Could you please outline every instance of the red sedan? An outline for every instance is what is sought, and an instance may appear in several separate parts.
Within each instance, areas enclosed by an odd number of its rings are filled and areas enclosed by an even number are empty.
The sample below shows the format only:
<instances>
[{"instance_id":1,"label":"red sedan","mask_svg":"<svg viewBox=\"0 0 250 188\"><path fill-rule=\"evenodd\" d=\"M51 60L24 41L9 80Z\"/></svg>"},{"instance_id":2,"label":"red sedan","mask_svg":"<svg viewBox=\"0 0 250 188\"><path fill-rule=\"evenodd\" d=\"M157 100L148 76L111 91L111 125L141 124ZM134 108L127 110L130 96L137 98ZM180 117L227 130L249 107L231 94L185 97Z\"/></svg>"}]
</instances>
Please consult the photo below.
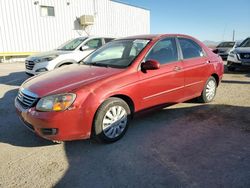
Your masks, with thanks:
<instances>
[{"instance_id":1,"label":"red sedan","mask_svg":"<svg viewBox=\"0 0 250 188\"><path fill-rule=\"evenodd\" d=\"M53 71L37 76L31 78L23 83L15 100L15 105L20 119L33 131L42 137L47 139L59 141L80 139L84 139L94 137L106 142L113 142L121 138L125 133L128 127L129 122L134 113L154 106L169 103L179 103L194 98L198 98L203 102L210 102L214 99L217 87L222 78L224 69L222 59L215 54L199 41L189 36L176 34L168 34L164 35L150 35L136 36L119 39L111 42L102 47L83 60L80 64L59 68Z\"/></svg>"}]
</instances>

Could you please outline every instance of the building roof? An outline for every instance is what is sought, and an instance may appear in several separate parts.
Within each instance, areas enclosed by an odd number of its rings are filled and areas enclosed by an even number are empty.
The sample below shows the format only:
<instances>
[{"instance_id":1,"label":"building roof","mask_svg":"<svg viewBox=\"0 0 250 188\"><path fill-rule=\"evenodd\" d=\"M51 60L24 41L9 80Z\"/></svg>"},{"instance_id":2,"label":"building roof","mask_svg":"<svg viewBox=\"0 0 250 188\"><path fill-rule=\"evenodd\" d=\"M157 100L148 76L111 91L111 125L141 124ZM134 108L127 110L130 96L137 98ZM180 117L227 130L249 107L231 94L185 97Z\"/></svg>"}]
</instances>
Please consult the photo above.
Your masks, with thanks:
<instances>
[{"instance_id":1,"label":"building roof","mask_svg":"<svg viewBox=\"0 0 250 188\"><path fill-rule=\"evenodd\" d=\"M149 9L135 5L134 5L120 1L121 0L112 0L110 1L114 2L126 5L138 8L150 11Z\"/></svg>"}]
</instances>

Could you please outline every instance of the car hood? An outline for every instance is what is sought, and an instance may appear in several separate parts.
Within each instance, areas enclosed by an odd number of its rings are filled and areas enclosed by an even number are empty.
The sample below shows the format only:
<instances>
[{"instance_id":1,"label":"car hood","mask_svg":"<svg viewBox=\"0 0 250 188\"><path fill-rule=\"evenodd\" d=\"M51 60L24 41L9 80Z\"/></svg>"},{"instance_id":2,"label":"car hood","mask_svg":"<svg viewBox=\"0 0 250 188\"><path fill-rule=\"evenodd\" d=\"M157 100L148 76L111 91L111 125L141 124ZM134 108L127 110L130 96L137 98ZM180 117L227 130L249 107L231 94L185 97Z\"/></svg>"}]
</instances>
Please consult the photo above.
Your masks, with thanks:
<instances>
[{"instance_id":1,"label":"car hood","mask_svg":"<svg viewBox=\"0 0 250 188\"><path fill-rule=\"evenodd\" d=\"M237 53L250 53L250 47L237 47L239 48L235 48L234 51Z\"/></svg>"},{"instance_id":2,"label":"car hood","mask_svg":"<svg viewBox=\"0 0 250 188\"><path fill-rule=\"evenodd\" d=\"M66 51L54 50L52 51L44 52L35 54L28 57L27 60L31 60L38 59L51 56L57 56L65 54L72 53L72 51Z\"/></svg>"},{"instance_id":3,"label":"car hood","mask_svg":"<svg viewBox=\"0 0 250 188\"><path fill-rule=\"evenodd\" d=\"M109 68L93 66L83 65L74 64L56 69L52 71L42 74L33 77L24 82L21 87L27 89L41 97L48 95L61 93L65 92L69 92L78 88L97 81L114 75L124 71L124 69Z\"/></svg>"}]
</instances>

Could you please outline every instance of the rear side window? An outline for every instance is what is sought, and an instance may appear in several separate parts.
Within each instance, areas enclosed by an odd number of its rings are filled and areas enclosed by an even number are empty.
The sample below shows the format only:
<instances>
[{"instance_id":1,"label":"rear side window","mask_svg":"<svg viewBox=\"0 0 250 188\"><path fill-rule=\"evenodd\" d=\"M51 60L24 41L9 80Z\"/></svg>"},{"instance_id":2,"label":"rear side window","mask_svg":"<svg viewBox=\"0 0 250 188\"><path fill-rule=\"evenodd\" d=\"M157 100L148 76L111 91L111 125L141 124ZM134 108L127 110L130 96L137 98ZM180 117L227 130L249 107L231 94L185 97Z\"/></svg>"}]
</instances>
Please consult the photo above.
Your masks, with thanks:
<instances>
[{"instance_id":1,"label":"rear side window","mask_svg":"<svg viewBox=\"0 0 250 188\"><path fill-rule=\"evenodd\" d=\"M93 40L89 40L85 45L89 47L90 48L96 49L102 46L102 39L91 39Z\"/></svg>"},{"instance_id":2,"label":"rear side window","mask_svg":"<svg viewBox=\"0 0 250 188\"><path fill-rule=\"evenodd\" d=\"M151 50L147 56L146 59L147 60L151 59L156 60L161 64L165 64L171 62L178 61L178 56L177 49L176 45L175 38L167 38L158 42Z\"/></svg>"},{"instance_id":3,"label":"rear side window","mask_svg":"<svg viewBox=\"0 0 250 188\"><path fill-rule=\"evenodd\" d=\"M204 53L202 49L197 43L190 39L184 38L178 38L182 52L184 60L185 59L187 59L199 57L203 57L204 55Z\"/></svg>"},{"instance_id":4,"label":"rear side window","mask_svg":"<svg viewBox=\"0 0 250 188\"><path fill-rule=\"evenodd\" d=\"M105 43L107 43L115 39L111 38L104 38Z\"/></svg>"}]
</instances>

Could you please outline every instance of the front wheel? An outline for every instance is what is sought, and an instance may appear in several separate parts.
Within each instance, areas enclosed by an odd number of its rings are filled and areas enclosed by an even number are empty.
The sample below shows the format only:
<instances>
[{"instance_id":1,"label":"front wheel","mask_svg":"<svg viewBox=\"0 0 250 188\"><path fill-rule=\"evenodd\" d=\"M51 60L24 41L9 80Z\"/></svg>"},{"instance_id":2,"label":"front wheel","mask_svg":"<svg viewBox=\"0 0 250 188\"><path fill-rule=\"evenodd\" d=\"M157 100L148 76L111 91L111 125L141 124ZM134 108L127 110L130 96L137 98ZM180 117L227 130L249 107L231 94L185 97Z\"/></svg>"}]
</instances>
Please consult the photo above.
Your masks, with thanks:
<instances>
[{"instance_id":1,"label":"front wheel","mask_svg":"<svg viewBox=\"0 0 250 188\"><path fill-rule=\"evenodd\" d=\"M203 89L201 96L199 97L199 101L204 102L202 103L207 103L211 102L214 98L216 94L217 84L217 83L214 77L211 76L207 81Z\"/></svg>"},{"instance_id":2,"label":"front wheel","mask_svg":"<svg viewBox=\"0 0 250 188\"><path fill-rule=\"evenodd\" d=\"M123 100L119 98L111 97L102 103L100 107L98 109L95 116L94 123L94 137L98 140L104 142L114 142L118 140L123 137L126 132L127 131L129 122L131 118L131 112L129 107L127 103Z\"/></svg>"}]
</instances>

